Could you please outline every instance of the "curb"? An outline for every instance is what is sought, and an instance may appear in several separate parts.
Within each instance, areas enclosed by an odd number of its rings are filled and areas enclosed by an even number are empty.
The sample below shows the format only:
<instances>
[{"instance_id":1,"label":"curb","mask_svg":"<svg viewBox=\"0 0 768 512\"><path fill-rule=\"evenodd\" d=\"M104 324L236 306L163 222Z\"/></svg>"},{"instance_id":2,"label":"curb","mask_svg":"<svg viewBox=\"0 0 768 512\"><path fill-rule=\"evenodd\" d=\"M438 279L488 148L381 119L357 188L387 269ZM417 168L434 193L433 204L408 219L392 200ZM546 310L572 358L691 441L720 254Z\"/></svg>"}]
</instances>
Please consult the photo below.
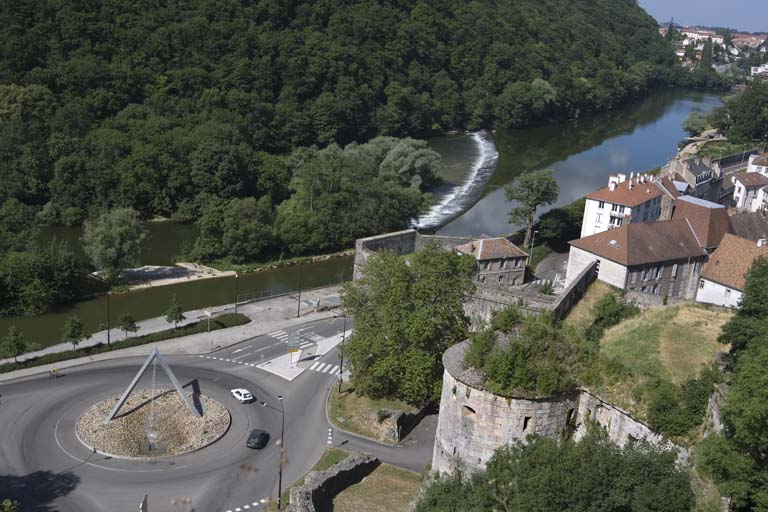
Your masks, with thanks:
<instances>
[{"instance_id":1,"label":"curb","mask_svg":"<svg viewBox=\"0 0 768 512\"><path fill-rule=\"evenodd\" d=\"M341 427L337 427L330 419L329 413L328 411L330 395L333 389L333 386L337 385L338 381L335 381L327 390L325 402L325 412L327 424L335 430L337 430L348 436L375 443L387 448L392 448L401 447L400 442L393 444L386 443L381 441L348 431Z\"/></svg>"}]
</instances>

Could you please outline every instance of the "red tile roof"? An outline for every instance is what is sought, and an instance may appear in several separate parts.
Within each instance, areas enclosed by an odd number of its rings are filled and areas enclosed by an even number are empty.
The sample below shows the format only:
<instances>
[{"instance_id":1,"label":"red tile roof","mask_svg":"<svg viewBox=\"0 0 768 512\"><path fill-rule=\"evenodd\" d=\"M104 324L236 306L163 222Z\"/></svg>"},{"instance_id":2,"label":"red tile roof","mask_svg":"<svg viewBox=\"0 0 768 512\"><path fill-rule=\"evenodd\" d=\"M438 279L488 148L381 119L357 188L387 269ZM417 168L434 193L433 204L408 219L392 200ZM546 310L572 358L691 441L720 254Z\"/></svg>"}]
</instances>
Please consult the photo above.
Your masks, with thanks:
<instances>
[{"instance_id":1,"label":"red tile roof","mask_svg":"<svg viewBox=\"0 0 768 512\"><path fill-rule=\"evenodd\" d=\"M529 255L521 250L514 244L505 238L484 238L462 245L455 247L456 250L464 254L469 254L475 257L479 261L506 258L524 258Z\"/></svg>"},{"instance_id":2,"label":"red tile roof","mask_svg":"<svg viewBox=\"0 0 768 512\"><path fill-rule=\"evenodd\" d=\"M617 204L632 208L644 203L654 198L662 195L662 191L654 183L647 181L644 183L637 183L637 178L631 180L627 180L616 185L615 189L611 192L610 187L604 187L585 196L589 199ZM632 182L632 189L628 188Z\"/></svg>"},{"instance_id":3,"label":"red tile roof","mask_svg":"<svg viewBox=\"0 0 768 512\"><path fill-rule=\"evenodd\" d=\"M744 239L731 234L726 234L717 250L713 252L708 263L703 268L701 277L710 281L738 290L743 290L745 283L746 275L754 260L761 256L768 258L768 247L758 247L755 241Z\"/></svg>"},{"instance_id":4,"label":"red tile roof","mask_svg":"<svg viewBox=\"0 0 768 512\"><path fill-rule=\"evenodd\" d=\"M689 196L681 196L675 202L675 208L672 219L677 220L688 219L702 247L709 249L713 249L717 247L725 233L730 232L730 223L726 208L721 205Z\"/></svg>"},{"instance_id":5,"label":"red tile roof","mask_svg":"<svg viewBox=\"0 0 768 512\"><path fill-rule=\"evenodd\" d=\"M760 187L768 185L768 176L755 172L750 173L743 173L735 175L735 180L739 182L743 185L748 188L753 187Z\"/></svg>"},{"instance_id":6,"label":"red tile roof","mask_svg":"<svg viewBox=\"0 0 768 512\"><path fill-rule=\"evenodd\" d=\"M634 223L569 242L573 246L625 266L632 266L684 259L690 257L706 256L706 251L700 246L691 226L687 220L671 220L651 223Z\"/></svg>"}]
</instances>

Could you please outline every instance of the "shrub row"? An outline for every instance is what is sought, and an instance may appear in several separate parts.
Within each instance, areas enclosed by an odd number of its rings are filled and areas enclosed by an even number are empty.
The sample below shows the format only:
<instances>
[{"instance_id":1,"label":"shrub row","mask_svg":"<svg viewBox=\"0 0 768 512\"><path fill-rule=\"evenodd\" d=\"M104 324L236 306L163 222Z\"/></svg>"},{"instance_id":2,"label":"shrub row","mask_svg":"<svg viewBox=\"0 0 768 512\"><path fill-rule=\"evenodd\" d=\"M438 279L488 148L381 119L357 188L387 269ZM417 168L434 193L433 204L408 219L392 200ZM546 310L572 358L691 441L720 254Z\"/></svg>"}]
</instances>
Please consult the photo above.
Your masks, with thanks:
<instances>
[{"instance_id":1,"label":"shrub row","mask_svg":"<svg viewBox=\"0 0 768 512\"><path fill-rule=\"evenodd\" d=\"M16 363L7 363L0 366L0 373L6 373L16 370L39 366L92 355L156 342L208 331L208 320L204 319L194 323L149 334L133 337L106 345L102 343L72 351L66 351L49 354L29 359ZM210 324L211 331L242 325L250 323L250 318L242 314L228 313L211 319Z\"/></svg>"}]
</instances>

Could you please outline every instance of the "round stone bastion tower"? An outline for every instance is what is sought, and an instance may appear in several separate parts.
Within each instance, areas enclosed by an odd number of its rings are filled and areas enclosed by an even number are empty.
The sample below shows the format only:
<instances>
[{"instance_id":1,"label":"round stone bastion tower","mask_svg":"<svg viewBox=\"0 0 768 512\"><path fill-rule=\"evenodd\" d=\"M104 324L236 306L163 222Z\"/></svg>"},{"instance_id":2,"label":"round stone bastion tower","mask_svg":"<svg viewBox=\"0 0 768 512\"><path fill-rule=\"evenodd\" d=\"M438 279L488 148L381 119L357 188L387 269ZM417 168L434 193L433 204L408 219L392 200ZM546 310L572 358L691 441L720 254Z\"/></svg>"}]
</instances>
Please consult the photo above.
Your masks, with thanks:
<instances>
[{"instance_id":1,"label":"round stone bastion tower","mask_svg":"<svg viewBox=\"0 0 768 512\"><path fill-rule=\"evenodd\" d=\"M498 447L517 441L523 441L531 434L559 437L574 425L579 405L579 392L552 397L526 398L500 396L483 388L482 379L473 368L464 368L464 357L470 342L464 341L448 349L443 356L444 370L440 409L433 453L432 470L442 475L451 474L458 470L467 474L484 468Z\"/></svg>"}]
</instances>

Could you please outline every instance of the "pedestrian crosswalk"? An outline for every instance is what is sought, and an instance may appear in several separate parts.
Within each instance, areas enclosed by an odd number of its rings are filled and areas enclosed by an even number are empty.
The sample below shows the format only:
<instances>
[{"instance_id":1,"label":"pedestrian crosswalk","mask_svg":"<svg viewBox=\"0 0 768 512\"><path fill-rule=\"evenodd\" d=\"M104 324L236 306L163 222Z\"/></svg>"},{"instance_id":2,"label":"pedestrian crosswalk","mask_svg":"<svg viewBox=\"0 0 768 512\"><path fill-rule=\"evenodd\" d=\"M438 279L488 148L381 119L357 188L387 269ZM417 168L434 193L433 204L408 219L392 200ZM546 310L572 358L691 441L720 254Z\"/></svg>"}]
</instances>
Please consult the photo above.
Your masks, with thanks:
<instances>
[{"instance_id":1,"label":"pedestrian crosswalk","mask_svg":"<svg viewBox=\"0 0 768 512\"><path fill-rule=\"evenodd\" d=\"M334 374L338 374L339 370L339 366L331 364L316 362L307 369L321 373Z\"/></svg>"},{"instance_id":2,"label":"pedestrian crosswalk","mask_svg":"<svg viewBox=\"0 0 768 512\"><path fill-rule=\"evenodd\" d=\"M277 339L281 341L287 342L288 336L289 338L289 333L283 330L279 330L272 332L266 335Z\"/></svg>"}]
</instances>

